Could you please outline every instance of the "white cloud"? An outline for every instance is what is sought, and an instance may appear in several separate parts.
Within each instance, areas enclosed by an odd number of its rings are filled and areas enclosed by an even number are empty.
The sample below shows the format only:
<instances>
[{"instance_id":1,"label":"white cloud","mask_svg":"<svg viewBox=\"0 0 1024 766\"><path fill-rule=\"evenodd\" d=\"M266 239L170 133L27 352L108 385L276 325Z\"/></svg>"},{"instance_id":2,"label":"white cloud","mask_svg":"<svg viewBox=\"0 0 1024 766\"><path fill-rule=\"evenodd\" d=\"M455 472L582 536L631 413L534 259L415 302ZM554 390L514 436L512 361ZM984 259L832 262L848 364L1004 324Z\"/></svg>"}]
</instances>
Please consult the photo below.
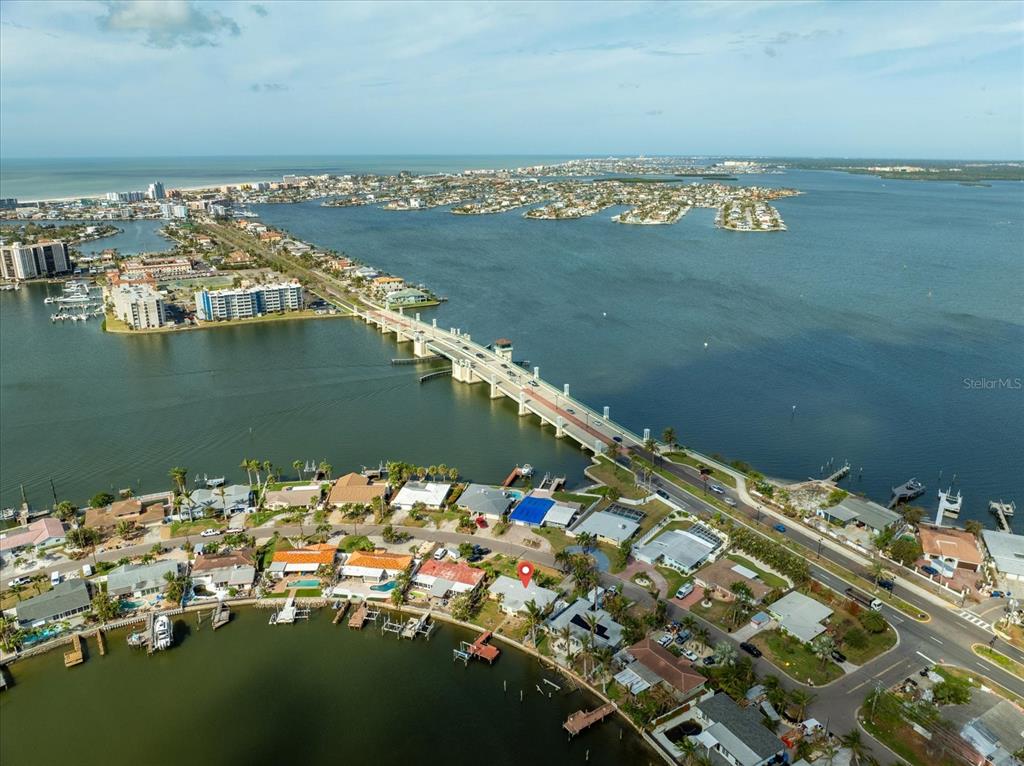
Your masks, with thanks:
<instances>
[{"instance_id":1,"label":"white cloud","mask_svg":"<svg viewBox=\"0 0 1024 766\"><path fill-rule=\"evenodd\" d=\"M240 27L234 20L215 10L202 8L197 3L186 0L109 0L105 4L107 13L97 19L101 29L117 32L144 32L147 44L161 48L170 48L180 45L191 47L215 46L222 34L236 36L240 34Z\"/></svg>"}]
</instances>

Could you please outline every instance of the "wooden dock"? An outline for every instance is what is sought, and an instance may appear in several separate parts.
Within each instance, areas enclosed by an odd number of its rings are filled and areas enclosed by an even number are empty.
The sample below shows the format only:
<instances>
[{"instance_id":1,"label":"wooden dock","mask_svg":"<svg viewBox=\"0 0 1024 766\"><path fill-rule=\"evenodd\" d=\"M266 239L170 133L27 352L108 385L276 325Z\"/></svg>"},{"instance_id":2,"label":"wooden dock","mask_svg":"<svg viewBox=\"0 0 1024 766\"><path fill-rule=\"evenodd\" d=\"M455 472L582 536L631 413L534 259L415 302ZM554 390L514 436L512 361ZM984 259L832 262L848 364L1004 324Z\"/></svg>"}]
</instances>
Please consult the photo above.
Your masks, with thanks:
<instances>
[{"instance_id":1,"label":"wooden dock","mask_svg":"<svg viewBox=\"0 0 1024 766\"><path fill-rule=\"evenodd\" d=\"M102 628L97 628L96 633L95 633L97 641L99 652L101 656L105 656L106 652L106 647L105 636Z\"/></svg>"},{"instance_id":2,"label":"wooden dock","mask_svg":"<svg viewBox=\"0 0 1024 766\"><path fill-rule=\"evenodd\" d=\"M348 624L349 628L358 629L362 629L367 621L368 617L368 608L366 603L364 600L358 607L350 618Z\"/></svg>"},{"instance_id":3,"label":"wooden dock","mask_svg":"<svg viewBox=\"0 0 1024 766\"><path fill-rule=\"evenodd\" d=\"M351 602L346 599L337 610L335 615L332 621L332 624L337 625L341 621L348 610L350 606Z\"/></svg>"},{"instance_id":4,"label":"wooden dock","mask_svg":"<svg viewBox=\"0 0 1024 766\"><path fill-rule=\"evenodd\" d=\"M569 732L570 736L575 736L591 726L601 721L616 710L616 706L614 703L606 703L600 707L590 711L579 710L570 715L563 724L563 728Z\"/></svg>"},{"instance_id":5,"label":"wooden dock","mask_svg":"<svg viewBox=\"0 0 1024 766\"><path fill-rule=\"evenodd\" d=\"M226 624L231 620L231 613L229 608L222 600L213 611L211 615L211 619L212 627L214 631Z\"/></svg>"},{"instance_id":6,"label":"wooden dock","mask_svg":"<svg viewBox=\"0 0 1024 766\"><path fill-rule=\"evenodd\" d=\"M72 667L77 665L83 663L85 659L83 642L80 634L76 633L71 637L70 644L71 650L64 652L64 661L65 667Z\"/></svg>"}]
</instances>

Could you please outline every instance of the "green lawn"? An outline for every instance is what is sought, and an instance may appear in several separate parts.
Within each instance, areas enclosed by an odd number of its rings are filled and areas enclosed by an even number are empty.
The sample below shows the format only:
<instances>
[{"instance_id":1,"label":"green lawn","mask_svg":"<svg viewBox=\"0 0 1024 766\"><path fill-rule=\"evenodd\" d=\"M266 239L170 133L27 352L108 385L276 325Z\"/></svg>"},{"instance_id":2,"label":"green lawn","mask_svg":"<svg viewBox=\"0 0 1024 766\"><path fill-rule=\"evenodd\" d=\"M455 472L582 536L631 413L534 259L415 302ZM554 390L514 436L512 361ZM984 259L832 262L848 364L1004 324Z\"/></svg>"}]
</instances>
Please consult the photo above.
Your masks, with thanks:
<instances>
[{"instance_id":1,"label":"green lawn","mask_svg":"<svg viewBox=\"0 0 1024 766\"><path fill-rule=\"evenodd\" d=\"M339 543L339 549L349 553L358 550L373 550L374 546L367 536L363 535L346 535Z\"/></svg>"},{"instance_id":2,"label":"green lawn","mask_svg":"<svg viewBox=\"0 0 1024 766\"><path fill-rule=\"evenodd\" d=\"M586 471L591 477L609 487L617 489L622 497L630 499L639 499L645 496L645 492L637 487L635 477L632 473L605 457L600 457L598 463L590 465Z\"/></svg>"},{"instance_id":3,"label":"green lawn","mask_svg":"<svg viewBox=\"0 0 1024 766\"><path fill-rule=\"evenodd\" d=\"M809 647L797 639L778 630L758 632L750 641L763 651L765 657L788 675L801 682L809 680L818 686L840 677L844 672L835 662L828 660L823 666L821 660L813 654Z\"/></svg>"},{"instance_id":4,"label":"green lawn","mask_svg":"<svg viewBox=\"0 0 1024 766\"><path fill-rule=\"evenodd\" d=\"M974 652L985 659L1011 673L1024 677L1024 665L1003 654L984 645L977 644L972 647Z\"/></svg>"},{"instance_id":5,"label":"green lawn","mask_svg":"<svg viewBox=\"0 0 1024 766\"><path fill-rule=\"evenodd\" d=\"M727 558L741 565L758 573L760 578L765 585L772 588L786 588L790 586L784 579L759 567L751 560L735 554L728 554Z\"/></svg>"},{"instance_id":6,"label":"green lawn","mask_svg":"<svg viewBox=\"0 0 1024 766\"><path fill-rule=\"evenodd\" d=\"M213 528L217 528L222 529L226 528L226 524L220 519L202 519L191 522L177 521L171 523L170 528L170 532L172 537L197 534L206 529Z\"/></svg>"},{"instance_id":7,"label":"green lawn","mask_svg":"<svg viewBox=\"0 0 1024 766\"><path fill-rule=\"evenodd\" d=\"M712 601L711 607L705 608L699 601L690 607L691 612L727 632L731 632L735 628L726 622L726 613L729 607L725 602L717 601Z\"/></svg>"},{"instance_id":8,"label":"green lawn","mask_svg":"<svg viewBox=\"0 0 1024 766\"><path fill-rule=\"evenodd\" d=\"M816 593L808 588L802 588L801 592L833 609L834 613L828 623L833 629L835 637L840 649L853 664L862 665L894 646L897 639L894 629L888 623L885 632L875 634L864 630L867 637L867 646L860 648L851 647L844 639L847 633L854 628L862 628L858 619L849 609L849 601L837 594L832 598L833 592Z\"/></svg>"},{"instance_id":9,"label":"green lawn","mask_svg":"<svg viewBox=\"0 0 1024 766\"><path fill-rule=\"evenodd\" d=\"M667 592L664 598L673 598L677 590L683 583L692 581L692 576L685 575L671 568L660 566L656 566L656 571L663 575L667 583Z\"/></svg>"},{"instance_id":10,"label":"green lawn","mask_svg":"<svg viewBox=\"0 0 1024 766\"><path fill-rule=\"evenodd\" d=\"M274 553L278 551L290 550L293 546L290 542L283 538L279 538L272 544L267 545L262 555L260 570L266 570L271 564Z\"/></svg>"},{"instance_id":11,"label":"green lawn","mask_svg":"<svg viewBox=\"0 0 1024 766\"><path fill-rule=\"evenodd\" d=\"M561 491L557 491L552 494L553 499L562 502L570 502L579 503L585 509L600 498L595 495L587 495Z\"/></svg>"},{"instance_id":12,"label":"green lawn","mask_svg":"<svg viewBox=\"0 0 1024 766\"><path fill-rule=\"evenodd\" d=\"M637 509L645 512L646 516L640 523L640 527L635 538L641 538L659 522L673 512L672 508L659 500L652 500L637 507Z\"/></svg>"},{"instance_id":13,"label":"green lawn","mask_svg":"<svg viewBox=\"0 0 1024 766\"><path fill-rule=\"evenodd\" d=\"M716 481L724 485L734 488L736 487L736 480L732 475L724 472L717 468L712 467L682 452L671 452L665 454L665 457L672 462L687 465L696 468L707 467L711 467L711 478Z\"/></svg>"},{"instance_id":14,"label":"green lawn","mask_svg":"<svg viewBox=\"0 0 1024 766\"><path fill-rule=\"evenodd\" d=\"M260 526L264 524L272 518L284 512L284 509L274 510L265 509L248 515L245 520L245 525L250 528Z\"/></svg>"}]
</instances>

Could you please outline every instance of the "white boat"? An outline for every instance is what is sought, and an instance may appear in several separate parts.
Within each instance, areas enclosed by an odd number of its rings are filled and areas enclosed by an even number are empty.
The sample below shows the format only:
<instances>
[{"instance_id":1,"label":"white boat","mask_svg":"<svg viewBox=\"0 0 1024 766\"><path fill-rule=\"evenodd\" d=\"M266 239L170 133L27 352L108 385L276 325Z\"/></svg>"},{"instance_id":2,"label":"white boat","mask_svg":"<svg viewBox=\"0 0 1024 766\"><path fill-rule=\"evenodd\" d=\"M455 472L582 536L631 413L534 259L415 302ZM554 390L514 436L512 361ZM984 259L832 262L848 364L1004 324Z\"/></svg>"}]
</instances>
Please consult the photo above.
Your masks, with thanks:
<instances>
[{"instance_id":1,"label":"white boat","mask_svg":"<svg viewBox=\"0 0 1024 766\"><path fill-rule=\"evenodd\" d=\"M958 491L954 497L950 487L944 492L940 490L938 493L939 503L939 517L946 516L953 518L957 518L960 514L962 503L962 494Z\"/></svg>"},{"instance_id":2,"label":"white boat","mask_svg":"<svg viewBox=\"0 0 1024 766\"><path fill-rule=\"evenodd\" d=\"M57 298L53 296L47 296L44 300L44 304L51 304L56 302Z\"/></svg>"},{"instance_id":3,"label":"white boat","mask_svg":"<svg viewBox=\"0 0 1024 766\"><path fill-rule=\"evenodd\" d=\"M173 643L173 630L170 618L166 615L159 615L154 622L154 650L162 650L170 648Z\"/></svg>"},{"instance_id":4,"label":"white boat","mask_svg":"<svg viewBox=\"0 0 1024 766\"><path fill-rule=\"evenodd\" d=\"M532 465L527 463L520 466L520 475L527 478L531 477L534 473L534 469Z\"/></svg>"}]
</instances>

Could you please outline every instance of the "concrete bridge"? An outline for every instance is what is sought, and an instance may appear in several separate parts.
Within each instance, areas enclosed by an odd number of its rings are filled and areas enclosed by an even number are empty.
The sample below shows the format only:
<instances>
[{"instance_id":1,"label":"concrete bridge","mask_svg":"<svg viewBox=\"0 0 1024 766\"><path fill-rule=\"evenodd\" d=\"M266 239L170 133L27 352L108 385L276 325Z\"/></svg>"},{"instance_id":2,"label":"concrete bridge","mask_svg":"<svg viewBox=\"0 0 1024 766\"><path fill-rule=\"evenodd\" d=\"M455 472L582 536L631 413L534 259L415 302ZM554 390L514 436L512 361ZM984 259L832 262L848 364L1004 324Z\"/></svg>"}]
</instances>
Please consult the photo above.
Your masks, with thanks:
<instances>
[{"instance_id":1,"label":"concrete bridge","mask_svg":"<svg viewBox=\"0 0 1024 766\"><path fill-rule=\"evenodd\" d=\"M495 342L493 348L475 341L459 328L439 328L435 318L429 323L421 321L419 313L412 317L390 309L354 307L355 312L367 323L375 325L385 334L394 333L398 343L412 342L414 356L418 358L441 356L452 362L452 378L459 383L487 385L492 398L507 397L517 402L519 416L535 415L544 423L553 427L557 438L569 437L596 454L615 451L615 447L642 447L644 440L651 435L648 428L641 437L610 419L610 408L606 406L599 412L571 397L569 383L559 387L545 381L540 375L540 368L535 366L531 372L512 362L512 343Z\"/></svg>"}]
</instances>

